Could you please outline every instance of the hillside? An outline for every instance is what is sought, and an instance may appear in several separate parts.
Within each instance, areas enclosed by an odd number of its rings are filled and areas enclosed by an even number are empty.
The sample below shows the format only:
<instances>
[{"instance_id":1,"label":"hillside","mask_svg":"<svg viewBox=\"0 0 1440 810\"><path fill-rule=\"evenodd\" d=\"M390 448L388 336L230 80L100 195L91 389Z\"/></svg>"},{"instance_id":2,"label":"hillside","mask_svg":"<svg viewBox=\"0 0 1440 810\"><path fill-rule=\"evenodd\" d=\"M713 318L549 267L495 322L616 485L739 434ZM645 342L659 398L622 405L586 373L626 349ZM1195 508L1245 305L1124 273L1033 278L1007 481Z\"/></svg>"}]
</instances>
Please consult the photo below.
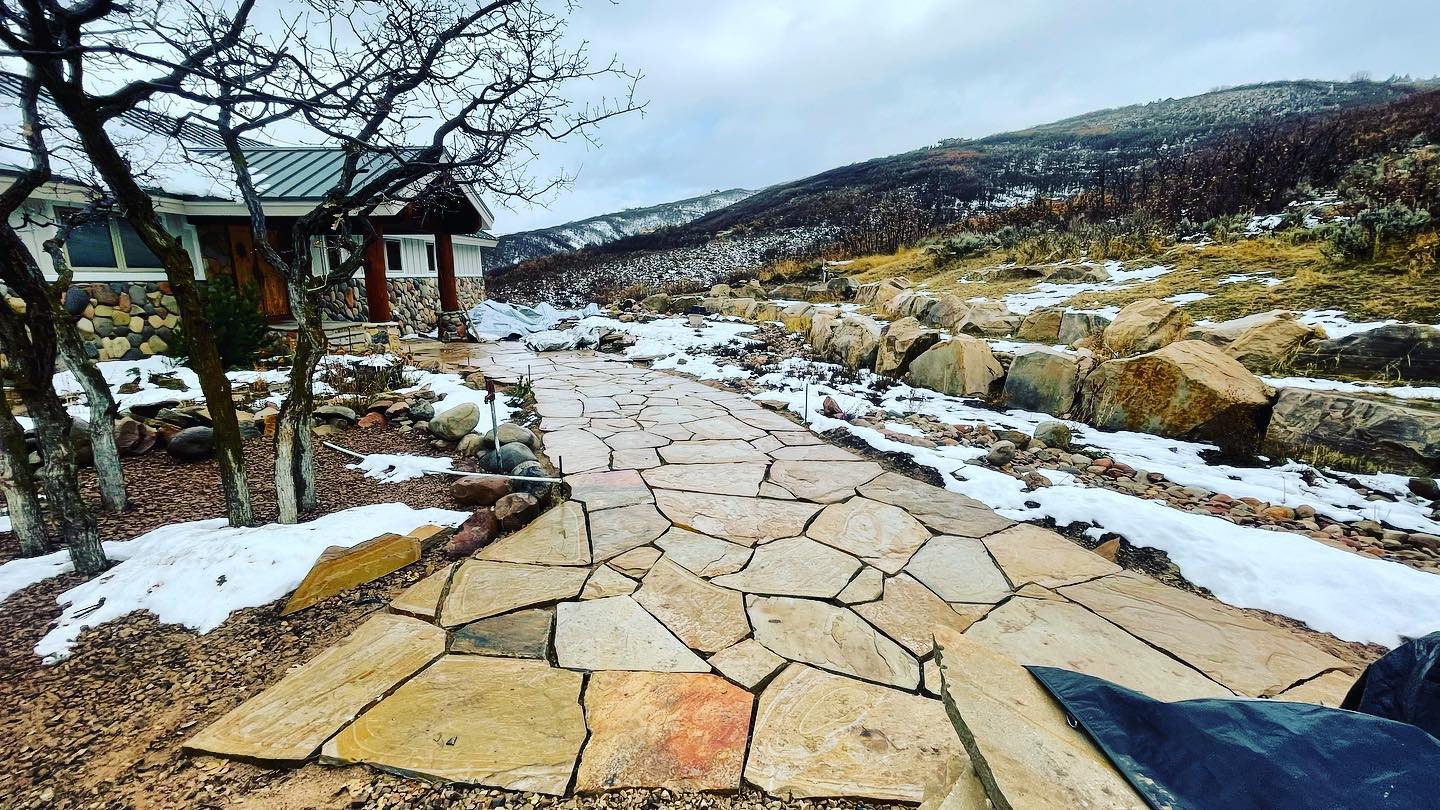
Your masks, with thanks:
<instances>
[{"instance_id":1,"label":"hillside","mask_svg":"<svg viewBox=\"0 0 1440 810\"><path fill-rule=\"evenodd\" d=\"M736 188L666 203L605 214L545 228L513 233L499 237L496 247L486 257L487 267L503 268L520 262L553 254L606 244L623 238L647 233L662 228L682 225L711 212L738 202L751 195L752 191Z\"/></svg>"}]
</instances>

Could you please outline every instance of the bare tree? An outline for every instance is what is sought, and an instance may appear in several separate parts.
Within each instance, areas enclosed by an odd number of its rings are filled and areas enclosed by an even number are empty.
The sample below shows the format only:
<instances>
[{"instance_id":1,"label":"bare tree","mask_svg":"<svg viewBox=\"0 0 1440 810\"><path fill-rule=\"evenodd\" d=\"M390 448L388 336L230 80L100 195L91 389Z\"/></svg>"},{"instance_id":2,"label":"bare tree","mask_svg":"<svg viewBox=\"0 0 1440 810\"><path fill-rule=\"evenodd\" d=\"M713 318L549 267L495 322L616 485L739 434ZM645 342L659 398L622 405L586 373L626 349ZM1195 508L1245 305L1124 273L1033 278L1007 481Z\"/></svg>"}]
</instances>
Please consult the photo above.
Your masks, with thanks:
<instances>
[{"instance_id":1,"label":"bare tree","mask_svg":"<svg viewBox=\"0 0 1440 810\"><path fill-rule=\"evenodd\" d=\"M151 31L139 10L115 0L93 0L67 5L57 0L3 0L0 4L0 41L8 50L4 55L23 59L47 97L72 130L76 142L113 197L115 206L161 263L180 310L190 349L190 364L199 379L212 420L228 516L232 525L249 525L253 519L242 454L240 432L230 389L195 278L191 257L178 238L168 232L133 163L107 125L193 77L199 65L238 42L255 0L241 0L231 18L231 32L175 61L151 54ZM109 92L96 91L90 75L92 67L109 67L120 74L150 72Z\"/></svg>"},{"instance_id":2,"label":"bare tree","mask_svg":"<svg viewBox=\"0 0 1440 810\"><path fill-rule=\"evenodd\" d=\"M13 415L4 387L0 386L0 448L0 485L8 508L12 532L19 538L22 556L39 556L49 551L50 539L39 498L39 486L29 462L29 454L22 427Z\"/></svg>"}]
</instances>

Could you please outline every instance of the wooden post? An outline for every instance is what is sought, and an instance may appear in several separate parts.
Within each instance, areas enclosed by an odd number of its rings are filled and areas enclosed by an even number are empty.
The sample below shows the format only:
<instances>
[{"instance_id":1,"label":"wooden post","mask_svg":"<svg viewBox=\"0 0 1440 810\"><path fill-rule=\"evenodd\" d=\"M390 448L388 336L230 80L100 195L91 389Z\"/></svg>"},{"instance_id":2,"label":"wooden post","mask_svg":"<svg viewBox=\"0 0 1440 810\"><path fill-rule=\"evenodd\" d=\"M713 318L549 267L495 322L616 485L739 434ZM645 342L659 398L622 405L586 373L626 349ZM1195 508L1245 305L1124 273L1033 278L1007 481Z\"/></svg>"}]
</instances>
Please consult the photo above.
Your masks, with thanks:
<instances>
[{"instance_id":1,"label":"wooden post","mask_svg":"<svg viewBox=\"0 0 1440 810\"><path fill-rule=\"evenodd\" d=\"M454 311L460 309L455 271L452 234L437 231L435 235L437 268L440 305L441 311Z\"/></svg>"},{"instance_id":2,"label":"wooden post","mask_svg":"<svg viewBox=\"0 0 1440 810\"><path fill-rule=\"evenodd\" d=\"M377 238L367 246L364 264L366 296L370 322L384 323L392 320L386 277L386 245L376 224Z\"/></svg>"}]
</instances>

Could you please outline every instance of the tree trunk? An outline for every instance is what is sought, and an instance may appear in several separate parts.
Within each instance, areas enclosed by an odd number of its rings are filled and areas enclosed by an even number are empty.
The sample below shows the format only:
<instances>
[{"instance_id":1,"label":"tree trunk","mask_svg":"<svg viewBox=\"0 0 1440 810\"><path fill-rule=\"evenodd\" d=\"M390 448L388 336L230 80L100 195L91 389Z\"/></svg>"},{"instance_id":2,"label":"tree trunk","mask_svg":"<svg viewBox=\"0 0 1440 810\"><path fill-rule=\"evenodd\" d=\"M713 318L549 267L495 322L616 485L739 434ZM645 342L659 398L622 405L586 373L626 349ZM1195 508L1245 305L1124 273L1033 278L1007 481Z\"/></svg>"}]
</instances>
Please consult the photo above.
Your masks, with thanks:
<instances>
[{"instance_id":1,"label":"tree trunk","mask_svg":"<svg viewBox=\"0 0 1440 810\"><path fill-rule=\"evenodd\" d=\"M38 485L31 467L23 429L14 417L4 391L0 389L0 483L8 508L12 531L19 540L22 556L31 557L46 554L50 547L50 538L38 496Z\"/></svg>"},{"instance_id":2,"label":"tree trunk","mask_svg":"<svg viewBox=\"0 0 1440 810\"><path fill-rule=\"evenodd\" d=\"M64 323L57 323L59 350L66 365L78 381L88 401L90 437L99 490L104 508L113 512L123 511L127 504L127 493L114 432L114 422L118 407L103 377L86 356L79 336L67 318ZM64 310L56 306L60 316L64 318Z\"/></svg>"},{"instance_id":3,"label":"tree trunk","mask_svg":"<svg viewBox=\"0 0 1440 810\"><path fill-rule=\"evenodd\" d=\"M287 284L292 312L297 322L296 343L288 393L278 414L275 441L275 481L280 523L296 523L304 512L312 511L318 505L314 482L312 435L314 402L313 381L315 371L326 350L326 344L319 306L319 293L302 282L292 280Z\"/></svg>"}]
</instances>

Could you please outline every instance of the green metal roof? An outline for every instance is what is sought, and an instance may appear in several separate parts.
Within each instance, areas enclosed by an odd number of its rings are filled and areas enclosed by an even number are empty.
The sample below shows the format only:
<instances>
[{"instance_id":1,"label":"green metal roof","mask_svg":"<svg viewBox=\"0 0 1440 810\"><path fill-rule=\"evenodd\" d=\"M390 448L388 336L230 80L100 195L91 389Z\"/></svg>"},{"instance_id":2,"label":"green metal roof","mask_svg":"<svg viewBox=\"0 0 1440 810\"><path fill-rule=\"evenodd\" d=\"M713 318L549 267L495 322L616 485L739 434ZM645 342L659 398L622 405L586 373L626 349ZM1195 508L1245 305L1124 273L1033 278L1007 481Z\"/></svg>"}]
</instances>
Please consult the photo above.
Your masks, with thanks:
<instances>
[{"instance_id":1,"label":"green metal roof","mask_svg":"<svg viewBox=\"0 0 1440 810\"><path fill-rule=\"evenodd\" d=\"M258 147L244 149L244 155L263 198L268 201L319 199L339 179L345 158L344 151L335 147ZM395 164L395 159L392 155L374 154L361 157L357 181L363 182L365 174L383 170Z\"/></svg>"}]
</instances>

